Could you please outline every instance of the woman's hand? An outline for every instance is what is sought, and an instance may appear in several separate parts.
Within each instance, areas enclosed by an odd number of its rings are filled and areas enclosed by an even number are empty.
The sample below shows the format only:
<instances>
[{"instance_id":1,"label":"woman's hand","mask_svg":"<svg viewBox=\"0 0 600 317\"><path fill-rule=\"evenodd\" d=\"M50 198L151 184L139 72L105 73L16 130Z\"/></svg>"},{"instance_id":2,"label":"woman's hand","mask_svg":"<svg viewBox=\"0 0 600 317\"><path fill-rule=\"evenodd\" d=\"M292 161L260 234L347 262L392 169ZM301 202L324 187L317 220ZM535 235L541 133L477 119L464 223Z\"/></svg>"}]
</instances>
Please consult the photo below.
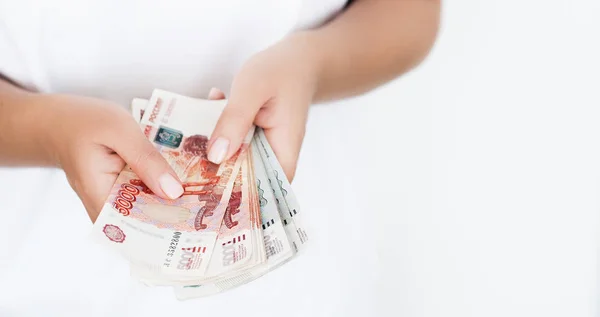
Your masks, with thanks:
<instances>
[{"instance_id":1,"label":"woman's hand","mask_svg":"<svg viewBox=\"0 0 600 317\"><path fill-rule=\"evenodd\" d=\"M441 0L421 1L362 1L358 0L332 20L317 28L293 34L271 47L253 56L243 67L234 80L228 105L211 139L209 146L209 159L217 164L237 151L252 122L264 129L268 139L288 178L293 178L303 137L308 106L313 102L331 101L363 94L394 79L417 66L427 55L434 44L439 26Z\"/></svg>"},{"instance_id":2,"label":"woman's hand","mask_svg":"<svg viewBox=\"0 0 600 317\"><path fill-rule=\"evenodd\" d=\"M36 102L43 103L46 112L47 132L46 146L55 163L64 170L71 186L81 199L91 220L95 221L103 206L121 170L128 164L132 169L154 193L166 199L177 199L183 192L182 186L176 175L166 161L146 138L138 125L127 111L117 105L97 99L65 95L37 96Z\"/></svg>"},{"instance_id":3,"label":"woman's hand","mask_svg":"<svg viewBox=\"0 0 600 317\"><path fill-rule=\"evenodd\" d=\"M257 126L263 128L270 144L290 181L293 179L305 131L308 109L313 100L317 80L318 64L316 57L300 36L292 36L265 50L256 54L245 63L234 79L228 103L211 137L208 156L209 160L218 164L232 155L238 150L253 123ZM214 98L220 98L222 94L214 89L210 95Z\"/></svg>"}]
</instances>

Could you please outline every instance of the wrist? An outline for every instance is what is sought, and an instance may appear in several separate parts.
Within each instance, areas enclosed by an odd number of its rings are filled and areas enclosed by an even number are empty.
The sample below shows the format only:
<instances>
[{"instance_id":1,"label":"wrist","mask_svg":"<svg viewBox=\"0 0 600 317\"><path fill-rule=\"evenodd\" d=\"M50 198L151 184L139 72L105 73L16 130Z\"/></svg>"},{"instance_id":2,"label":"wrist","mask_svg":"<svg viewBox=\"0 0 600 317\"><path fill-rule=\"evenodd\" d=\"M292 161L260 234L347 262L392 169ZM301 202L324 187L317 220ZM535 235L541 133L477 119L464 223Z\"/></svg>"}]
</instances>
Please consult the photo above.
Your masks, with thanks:
<instances>
[{"instance_id":1,"label":"wrist","mask_svg":"<svg viewBox=\"0 0 600 317\"><path fill-rule=\"evenodd\" d=\"M27 101L29 109L28 113L24 115L24 119L31 128L33 146L38 150L38 154L45 165L56 167L60 167L58 156L57 144L55 143L56 136L63 128L57 118L61 116L56 104L53 100L53 95L41 94L35 94L27 97Z\"/></svg>"},{"instance_id":2,"label":"wrist","mask_svg":"<svg viewBox=\"0 0 600 317\"><path fill-rule=\"evenodd\" d=\"M44 128L47 124L48 116L44 110L43 104L37 100L40 99L39 95L14 89L10 87L3 86L0 92L0 125L3 129L0 132L0 145L6 150L0 157L0 164L7 164L11 166L54 166L51 153L44 140L47 138L48 131Z\"/></svg>"},{"instance_id":3,"label":"wrist","mask_svg":"<svg viewBox=\"0 0 600 317\"><path fill-rule=\"evenodd\" d=\"M302 69L301 73L309 94L311 102L315 102L320 85L321 80L325 67L325 59L324 52L317 42L318 41L317 34L313 31L300 31L291 35L286 39L289 46L295 57L293 64Z\"/></svg>"}]
</instances>

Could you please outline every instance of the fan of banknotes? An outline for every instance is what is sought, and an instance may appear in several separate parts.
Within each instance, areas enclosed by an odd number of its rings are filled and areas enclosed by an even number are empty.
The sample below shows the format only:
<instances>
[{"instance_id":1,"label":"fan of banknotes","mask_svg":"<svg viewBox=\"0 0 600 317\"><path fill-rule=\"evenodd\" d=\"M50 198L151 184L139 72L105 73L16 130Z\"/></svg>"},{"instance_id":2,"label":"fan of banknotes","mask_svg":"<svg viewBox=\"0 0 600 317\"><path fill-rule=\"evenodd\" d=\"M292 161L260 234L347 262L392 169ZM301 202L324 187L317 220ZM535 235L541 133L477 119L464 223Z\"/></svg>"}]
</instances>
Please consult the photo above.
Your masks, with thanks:
<instances>
[{"instance_id":1,"label":"fan of banknotes","mask_svg":"<svg viewBox=\"0 0 600 317\"><path fill-rule=\"evenodd\" d=\"M280 266L296 256L307 242L307 236L301 221L299 206L289 183L261 128L254 127L248 133L241 148L232 158L218 165L207 161L207 142L226 104L226 100L207 100L188 97L162 90L154 90L150 99L133 99L130 109L144 134L168 162L183 183L184 193L180 198L173 200L163 199L155 195L128 166L122 170L92 230L92 238L122 255L130 264L132 277L150 286L173 286L178 299L182 300L216 294L249 282Z\"/></svg>"}]
</instances>

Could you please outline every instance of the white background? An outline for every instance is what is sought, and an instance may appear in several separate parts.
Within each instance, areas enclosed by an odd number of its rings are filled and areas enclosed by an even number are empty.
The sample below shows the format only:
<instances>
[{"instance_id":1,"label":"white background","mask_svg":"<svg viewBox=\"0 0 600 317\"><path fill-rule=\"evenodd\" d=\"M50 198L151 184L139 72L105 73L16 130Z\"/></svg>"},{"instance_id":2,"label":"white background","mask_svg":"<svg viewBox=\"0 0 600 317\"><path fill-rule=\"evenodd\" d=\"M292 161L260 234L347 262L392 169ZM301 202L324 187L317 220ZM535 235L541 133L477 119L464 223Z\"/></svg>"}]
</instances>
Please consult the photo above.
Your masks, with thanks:
<instances>
[{"instance_id":1,"label":"white background","mask_svg":"<svg viewBox=\"0 0 600 317\"><path fill-rule=\"evenodd\" d=\"M0 316L165 316L172 314L271 316L595 316L598 298L597 257L600 227L598 213L600 117L600 4L597 0L499 1L458 0L445 2L440 37L430 57L421 67L399 80L362 97L312 108L295 187L311 230L311 246L306 254L258 281L225 294L206 299L181 303L174 300L170 289L147 289L128 279L127 264L86 240L91 224L60 172L32 170L0 171L3 226L15 230L0 230Z\"/></svg>"}]
</instances>

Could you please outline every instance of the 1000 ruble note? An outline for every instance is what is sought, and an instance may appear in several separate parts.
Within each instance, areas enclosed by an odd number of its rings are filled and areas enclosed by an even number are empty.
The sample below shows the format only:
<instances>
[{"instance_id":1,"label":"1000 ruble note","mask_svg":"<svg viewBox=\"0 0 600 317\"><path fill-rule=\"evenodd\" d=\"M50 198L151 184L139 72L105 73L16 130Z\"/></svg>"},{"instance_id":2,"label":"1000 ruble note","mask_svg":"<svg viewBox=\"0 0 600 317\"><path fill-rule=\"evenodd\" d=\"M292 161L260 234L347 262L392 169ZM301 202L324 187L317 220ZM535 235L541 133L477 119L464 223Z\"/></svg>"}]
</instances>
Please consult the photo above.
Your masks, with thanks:
<instances>
[{"instance_id":1,"label":"1000 ruble note","mask_svg":"<svg viewBox=\"0 0 600 317\"><path fill-rule=\"evenodd\" d=\"M300 252L309 239L303 222L299 204L288 180L276 156L267 139L263 129L257 128L252 142L257 146L257 151L262 159L270 185L273 190L278 208L287 234L296 252Z\"/></svg>"}]
</instances>

